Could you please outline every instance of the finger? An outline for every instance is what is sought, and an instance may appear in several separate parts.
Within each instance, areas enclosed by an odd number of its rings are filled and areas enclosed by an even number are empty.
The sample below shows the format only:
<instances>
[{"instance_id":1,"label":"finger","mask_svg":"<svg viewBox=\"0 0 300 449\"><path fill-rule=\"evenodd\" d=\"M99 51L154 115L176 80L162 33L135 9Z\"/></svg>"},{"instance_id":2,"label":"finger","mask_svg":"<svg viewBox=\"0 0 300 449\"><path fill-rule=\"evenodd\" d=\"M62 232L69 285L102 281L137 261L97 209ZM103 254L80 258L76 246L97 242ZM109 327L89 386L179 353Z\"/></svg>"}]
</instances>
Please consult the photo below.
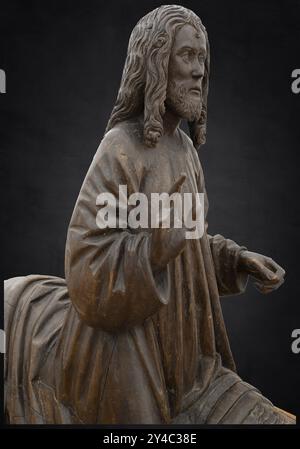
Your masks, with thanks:
<instances>
[{"instance_id":1,"label":"finger","mask_svg":"<svg viewBox=\"0 0 300 449\"><path fill-rule=\"evenodd\" d=\"M267 259L266 263L268 267L269 268L280 278L284 277L286 273L284 269L274 261L273 260L269 258L270 259Z\"/></svg>"},{"instance_id":2,"label":"finger","mask_svg":"<svg viewBox=\"0 0 300 449\"><path fill-rule=\"evenodd\" d=\"M254 285L258 291L259 290L261 293L266 294L276 290L277 289L284 283L284 279L282 279L275 285L269 285L263 284L259 282L255 282Z\"/></svg>"},{"instance_id":3,"label":"finger","mask_svg":"<svg viewBox=\"0 0 300 449\"><path fill-rule=\"evenodd\" d=\"M255 261L255 267L253 267L250 271L255 278L260 281L274 283L278 282L279 280L274 272L258 261Z\"/></svg>"},{"instance_id":4,"label":"finger","mask_svg":"<svg viewBox=\"0 0 300 449\"><path fill-rule=\"evenodd\" d=\"M262 284L258 283L254 283L255 288L261 293L263 294L267 294L272 292L274 289L275 291L274 287L267 287Z\"/></svg>"},{"instance_id":5,"label":"finger","mask_svg":"<svg viewBox=\"0 0 300 449\"><path fill-rule=\"evenodd\" d=\"M171 188L169 192L169 195L171 195L176 192L179 192L181 188L182 185L186 179L186 175L187 174L183 173L181 175L175 182Z\"/></svg>"},{"instance_id":6,"label":"finger","mask_svg":"<svg viewBox=\"0 0 300 449\"><path fill-rule=\"evenodd\" d=\"M280 281L280 280L277 276L273 274L271 278L270 277L268 274L266 278L259 280L263 283L262 284L267 286L268 287L272 287L279 283Z\"/></svg>"},{"instance_id":7,"label":"finger","mask_svg":"<svg viewBox=\"0 0 300 449\"><path fill-rule=\"evenodd\" d=\"M263 282L259 281L258 283L266 288L276 289L279 284L281 285L282 281L283 282L285 281L277 280L279 281L275 283L264 281Z\"/></svg>"},{"instance_id":8,"label":"finger","mask_svg":"<svg viewBox=\"0 0 300 449\"><path fill-rule=\"evenodd\" d=\"M264 282L270 285L275 285L283 279L283 276L282 276L278 273L277 272L275 273L272 271L268 269L268 273L265 268L266 278L266 279Z\"/></svg>"}]
</instances>

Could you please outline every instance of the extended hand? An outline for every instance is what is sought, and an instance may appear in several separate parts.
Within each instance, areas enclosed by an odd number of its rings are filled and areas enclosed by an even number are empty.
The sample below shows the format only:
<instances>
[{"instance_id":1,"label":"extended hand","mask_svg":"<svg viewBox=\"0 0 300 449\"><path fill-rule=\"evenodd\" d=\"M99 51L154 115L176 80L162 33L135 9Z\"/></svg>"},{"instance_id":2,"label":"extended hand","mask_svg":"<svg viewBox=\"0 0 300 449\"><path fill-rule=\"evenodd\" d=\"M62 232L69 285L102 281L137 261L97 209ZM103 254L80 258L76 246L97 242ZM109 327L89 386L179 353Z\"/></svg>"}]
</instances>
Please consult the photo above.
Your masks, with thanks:
<instances>
[{"instance_id":1,"label":"extended hand","mask_svg":"<svg viewBox=\"0 0 300 449\"><path fill-rule=\"evenodd\" d=\"M247 273L256 279L255 286L261 293L266 294L271 292L279 288L283 284L285 272L283 268L281 267L275 262L270 258L256 253L247 251L243 251L240 255L238 266L238 269Z\"/></svg>"}]
</instances>

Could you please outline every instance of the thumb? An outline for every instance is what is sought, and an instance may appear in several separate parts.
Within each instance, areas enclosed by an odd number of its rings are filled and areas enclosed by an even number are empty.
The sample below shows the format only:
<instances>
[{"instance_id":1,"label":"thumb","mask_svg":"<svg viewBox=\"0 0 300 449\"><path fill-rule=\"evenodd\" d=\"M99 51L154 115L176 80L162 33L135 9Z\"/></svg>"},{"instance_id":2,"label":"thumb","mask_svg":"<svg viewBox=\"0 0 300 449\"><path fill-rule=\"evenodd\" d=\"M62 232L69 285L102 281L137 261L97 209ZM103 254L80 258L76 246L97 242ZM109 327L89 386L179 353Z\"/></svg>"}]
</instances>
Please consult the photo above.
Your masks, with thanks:
<instances>
[{"instance_id":1,"label":"thumb","mask_svg":"<svg viewBox=\"0 0 300 449\"><path fill-rule=\"evenodd\" d=\"M186 175L185 173L181 173L180 177L177 179L169 191L169 195L171 195L176 192L179 192L183 184L186 179Z\"/></svg>"}]
</instances>

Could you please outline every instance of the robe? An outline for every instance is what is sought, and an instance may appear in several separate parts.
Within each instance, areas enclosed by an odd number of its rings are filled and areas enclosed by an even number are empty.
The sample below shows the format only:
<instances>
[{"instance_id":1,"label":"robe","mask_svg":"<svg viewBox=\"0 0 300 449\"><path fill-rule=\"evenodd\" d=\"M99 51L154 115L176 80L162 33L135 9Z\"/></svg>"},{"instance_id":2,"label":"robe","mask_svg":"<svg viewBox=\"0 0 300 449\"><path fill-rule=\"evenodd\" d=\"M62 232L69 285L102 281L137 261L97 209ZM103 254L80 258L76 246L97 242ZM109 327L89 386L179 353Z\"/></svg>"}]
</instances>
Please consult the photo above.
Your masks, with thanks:
<instances>
[{"instance_id":1,"label":"robe","mask_svg":"<svg viewBox=\"0 0 300 449\"><path fill-rule=\"evenodd\" d=\"M191 139L178 127L173 145L163 136L155 149L144 146L142 120L132 118L117 125L105 135L93 159L80 191L68 229L65 258L65 279L35 275L7 281L7 320L6 408L10 422L116 424L229 423L283 423L288 421L258 390L240 379L236 373L220 305L220 296L240 294L245 290L249 276L238 271L239 254L245 248L219 234L214 236L208 235L207 220L208 203L202 167ZM205 193L205 231L202 238L187 240L183 251L158 271L153 269L150 259L151 229L100 229L97 224L97 196L102 193L111 193L117 198L120 185L127 185L128 195L138 192L144 193L150 201L151 192L167 192L184 171L187 175L181 193Z\"/></svg>"}]
</instances>

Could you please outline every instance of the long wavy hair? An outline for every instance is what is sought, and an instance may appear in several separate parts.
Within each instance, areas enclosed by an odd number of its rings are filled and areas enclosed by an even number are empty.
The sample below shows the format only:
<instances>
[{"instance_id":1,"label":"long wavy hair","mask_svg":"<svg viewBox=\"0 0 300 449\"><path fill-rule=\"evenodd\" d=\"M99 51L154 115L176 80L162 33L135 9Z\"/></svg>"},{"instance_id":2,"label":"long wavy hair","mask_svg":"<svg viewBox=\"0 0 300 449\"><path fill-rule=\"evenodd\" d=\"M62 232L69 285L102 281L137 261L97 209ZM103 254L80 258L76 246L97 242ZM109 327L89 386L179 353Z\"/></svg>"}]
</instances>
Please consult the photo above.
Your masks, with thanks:
<instances>
[{"instance_id":1,"label":"long wavy hair","mask_svg":"<svg viewBox=\"0 0 300 449\"><path fill-rule=\"evenodd\" d=\"M176 31L184 25L188 23L205 34L207 47L207 54L205 64L205 71L202 83L202 107L199 120L188 122L191 138L196 149L205 142L207 115L207 102L209 78L209 43L206 30L198 16L190 10L181 6L173 5L163 5L141 18L133 30L129 40L128 49L117 99L107 125L106 133L118 123L144 113L144 143L150 147L155 147L163 132L163 117L165 113L165 105L168 77L168 71L169 59Z\"/></svg>"}]
</instances>

